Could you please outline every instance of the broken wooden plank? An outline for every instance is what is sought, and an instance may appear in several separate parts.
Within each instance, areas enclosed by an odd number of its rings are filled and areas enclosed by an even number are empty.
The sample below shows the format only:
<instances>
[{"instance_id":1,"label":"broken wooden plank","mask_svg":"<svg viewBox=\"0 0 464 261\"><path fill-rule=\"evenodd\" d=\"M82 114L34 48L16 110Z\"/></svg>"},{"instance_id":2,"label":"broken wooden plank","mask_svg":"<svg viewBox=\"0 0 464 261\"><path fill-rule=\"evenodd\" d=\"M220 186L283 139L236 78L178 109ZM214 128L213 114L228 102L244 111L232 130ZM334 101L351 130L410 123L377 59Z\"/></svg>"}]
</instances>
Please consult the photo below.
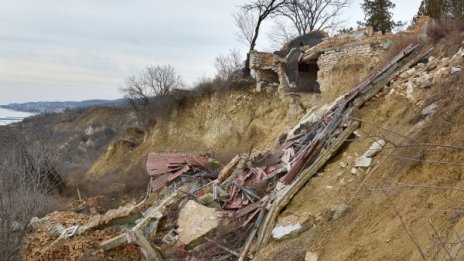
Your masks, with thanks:
<instances>
[{"instance_id":1,"label":"broken wooden plank","mask_svg":"<svg viewBox=\"0 0 464 261\"><path fill-rule=\"evenodd\" d=\"M129 231L129 234L131 238L140 248L146 259L146 260L153 261L159 261L163 260L161 255L158 251L153 248L143 234L141 230L137 229Z\"/></svg>"},{"instance_id":2,"label":"broken wooden plank","mask_svg":"<svg viewBox=\"0 0 464 261\"><path fill-rule=\"evenodd\" d=\"M221 171L218 176L219 183L221 183L225 180L231 175L235 168L238 164L241 158L239 155L236 155Z\"/></svg>"},{"instance_id":3,"label":"broken wooden plank","mask_svg":"<svg viewBox=\"0 0 464 261\"><path fill-rule=\"evenodd\" d=\"M138 231L143 229L154 219L159 220L163 217L167 207L177 202L182 198L186 196L186 194L181 192L190 191L191 185L187 184L178 189L173 191L169 196L161 201L161 203L146 210L144 214L144 218L137 223L136 226L127 232L108 240L107 240L100 244L101 248L107 251L117 247L126 243L128 243L128 240L124 240L123 237L128 237L129 233L134 233L134 231Z\"/></svg>"},{"instance_id":4,"label":"broken wooden plank","mask_svg":"<svg viewBox=\"0 0 464 261\"><path fill-rule=\"evenodd\" d=\"M284 186L280 191L276 191L275 198L269 206L268 204L269 211L265 218L258 235L258 250L268 243L276 219L281 210L286 206L291 199L306 183L310 178L314 176L317 172L332 156L358 127L360 122L354 120L349 127L345 129L342 133L332 145L329 150L323 151L313 164L307 169L298 175L294 182L289 185Z\"/></svg>"},{"instance_id":5,"label":"broken wooden plank","mask_svg":"<svg viewBox=\"0 0 464 261\"><path fill-rule=\"evenodd\" d=\"M339 148L348 137L357 127L360 123L355 121L338 137L335 143L331 145L329 150L322 151L316 160L309 168L305 170L289 185L277 186L275 192L275 197L271 204L268 205L269 212L266 217L258 236L257 250L258 250L268 243L271 234L272 228L279 213L308 180L318 172L316 171L325 164ZM361 83L351 92L345 96L346 100L343 102L353 101L352 108L357 109L366 101L380 91L390 80L392 75L400 68L402 69L411 66L413 62L423 57L430 52L426 52L426 54L410 55L418 46L416 45L410 45L398 55L393 60L372 76ZM339 108L344 108L339 105ZM403 58L408 57L407 60Z\"/></svg>"}]
</instances>

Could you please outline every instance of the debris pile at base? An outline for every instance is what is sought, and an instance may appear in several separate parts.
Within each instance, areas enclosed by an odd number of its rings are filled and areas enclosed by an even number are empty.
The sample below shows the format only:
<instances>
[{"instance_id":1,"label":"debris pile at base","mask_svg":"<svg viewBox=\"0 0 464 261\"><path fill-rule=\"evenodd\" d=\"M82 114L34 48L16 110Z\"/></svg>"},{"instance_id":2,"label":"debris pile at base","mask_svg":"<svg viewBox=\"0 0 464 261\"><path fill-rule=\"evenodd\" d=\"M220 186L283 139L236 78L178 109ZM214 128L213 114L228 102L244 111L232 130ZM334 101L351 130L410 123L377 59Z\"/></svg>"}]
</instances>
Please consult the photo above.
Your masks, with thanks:
<instances>
[{"instance_id":1,"label":"debris pile at base","mask_svg":"<svg viewBox=\"0 0 464 261\"><path fill-rule=\"evenodd\" d=\"M86 259L109 259L117 252L119 258L135 260L143 256L148 260L174 259L191 260L225 260L234 259L243 260L253 256L249 253L254 253L267 244L272 234L278 214L298 191L337 151L360 124L358 108L377 93L390 81L391 77L414 64L428 53L419 52L417 46L409 46L387 64L329 106L303 118L299 124L280 138L273 150L255 155L245 154L235 156L224 168L214 168L213 160L206 155L178 153L151 153L147 156L146 169L151 178L148 195L141 203L124 206L101 215L97 214L90 216L72 213L59 214L53 213L45 219L35 221L40 224L28 238L24 255L36 259L58 259L66 257ZM60 223L63 229L55 227Z\"/></svg>"}]
</instances>

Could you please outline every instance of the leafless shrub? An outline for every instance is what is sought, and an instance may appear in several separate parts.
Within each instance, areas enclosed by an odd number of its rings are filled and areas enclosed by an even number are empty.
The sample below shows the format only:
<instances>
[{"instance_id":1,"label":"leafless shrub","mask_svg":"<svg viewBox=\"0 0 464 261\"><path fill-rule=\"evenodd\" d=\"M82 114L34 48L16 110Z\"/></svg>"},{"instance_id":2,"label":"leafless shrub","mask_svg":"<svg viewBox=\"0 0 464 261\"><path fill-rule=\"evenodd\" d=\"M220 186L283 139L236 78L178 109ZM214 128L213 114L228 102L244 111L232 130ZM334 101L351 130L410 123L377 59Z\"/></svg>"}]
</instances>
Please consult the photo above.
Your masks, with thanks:
<instances>
[{"instance_id":1,"label":"leafless shrub","mask_svg":"<svg viewBox=\"0 0 464 261\"><path fill-rule=\"evenodd\" d=\"M289 0L278 10L278 14L288 19L291 23L298 36L301 36L311 31L318 30L336 30L343 23L337 19L341 16L343 10L351 5L351 0Z\"/></svg>"},{"instance_id":2,"label":"leafless shrub","mask_svg":"<svg viewBox=\"0 0 464 261\"><path fill-rule=\"evenodd\" d=\"M172 90L182 87L182 82L179 75L178 76L173 67L169 65L147 66L142 74L129 76L126 80L125 86L120 89L136 113L139 120L142 124L147 129L155 123L158 115L158 110L162 109L165 107L155 103L160 102L165 103L165 100L160 97L168 96Z\"/></svg>"},{"instance_id":3,"label":"leafless shrub","mask_svg":"<svg viewBox=\"0 0 464 261\"><path fill-rule=\"evenodd\" d=\"M54 194L64 187L63 182L53 166L51 147L44 143L40 132L31 137L27 137L17 129L5 128L1 128L0 139L0 243L2 246L0 250L0 260L8 260L16 258L17 253L21 246L22 240L26 233L29 222L32 217L46 214L53 208Z\"/></svg>"},{"instance_id":4,"label":"leafless shrub","mask_svg":"<svg viewBox=\"0 0 464 261\"><path fill-rule=\"evenodd\" d=\"M225 81L231 81L238 80L242 75L243 64L241 56L239 50L235 49L230 50L228 55L221 55L217 57L215 61L215 65L217 72L217 77L221 78Z\"/></svg>"},{"instance_id":5,"label":"leafless shrub","mask_svg":"<svg viewBox=\"0 0 464 261\"><path fill-rule=\"evenodd\" d=\"M452 44L459 44L463 41L464 24L464 20L450 17L444 17L437 21L433 25L428 28L427 34L429 41L433 44L437 44L441 39L445 38Z\"/></svg>"}]
</instances>

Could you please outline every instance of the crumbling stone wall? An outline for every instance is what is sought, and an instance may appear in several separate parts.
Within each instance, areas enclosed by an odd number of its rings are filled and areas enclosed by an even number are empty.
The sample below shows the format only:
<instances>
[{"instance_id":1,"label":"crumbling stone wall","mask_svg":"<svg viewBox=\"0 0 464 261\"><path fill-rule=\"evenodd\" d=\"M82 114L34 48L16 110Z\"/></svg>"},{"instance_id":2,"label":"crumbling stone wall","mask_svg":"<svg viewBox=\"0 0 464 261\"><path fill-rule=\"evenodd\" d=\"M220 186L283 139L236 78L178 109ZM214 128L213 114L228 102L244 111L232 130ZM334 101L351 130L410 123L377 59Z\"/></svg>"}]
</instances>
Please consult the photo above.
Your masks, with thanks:
<instances>
[{"instance_id":1,"label":"crumbling stone wall","mask_svg":"<svg viewBox=\"0 0 464 261\"><path fill-rule=\"evenodd\" d=\"M388 47L388 43L384 42L374 42L372 43L368 43L353 45L337 47L333 47L326 51L319 57L318 62L319 69L319 74L330 72L337 63L340 60L345 57L360 57L364 58L370 62L376 63L380 61L380 58L384 52Z\"/></svg>"},{"instance_id":2,"label":"crumbling stone wall","mask_svg":"<svg viewBox=\"0 0 464 261\"><path fill-rule=\"evenodd\" d=\"M368 70L375 67L380 62L382 57L390 45L390 41L374 41L376 42L360 43L333 47L326 50L319 56L317 63L319 68L318 75L318 80L321 92L332 87L333 82L331 78L336 67L337 64L342 60L349 62L351 58L355 64L362 60L363 62L363 66Z\"/></svg>"},{"instance_id":3,"label":"crumbling stone wall","mask_svg":"<svg viewBox=\"0 0 464 261\"><path fill-rule=\"evenodd\" d=\"M256 77L257 85L256 89L258 92L262 91L265 87L270 85L279 83L279 77L277 73L278 71L277 67L274 62L274 54L270 53L261 52L253 51L250 55L250 66L256 73Z\"/></svg>"}]
</instances>

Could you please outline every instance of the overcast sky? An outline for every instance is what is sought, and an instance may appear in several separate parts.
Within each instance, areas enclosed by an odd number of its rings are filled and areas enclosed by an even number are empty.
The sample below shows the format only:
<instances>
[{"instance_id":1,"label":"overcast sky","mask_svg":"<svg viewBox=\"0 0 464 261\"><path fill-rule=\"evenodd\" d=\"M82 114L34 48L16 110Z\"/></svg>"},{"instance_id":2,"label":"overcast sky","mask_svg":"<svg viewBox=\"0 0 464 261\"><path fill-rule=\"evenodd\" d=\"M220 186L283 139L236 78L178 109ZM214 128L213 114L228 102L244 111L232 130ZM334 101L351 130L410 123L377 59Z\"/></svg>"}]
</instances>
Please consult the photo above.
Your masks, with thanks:
<instances>
[{"instance_id":1,"label":"overcast sky","mask_svg":"<svg viewBox=\"0 0 464 261\"><path fill-rule=\"evenodd\" d=\"M233 48L246 52L246 47L236 41L235 29L231 15L240 3L246 1L218 0L129 0L0 0L0 104L15 102L96 99L112 99L121 97L119 87L127 76L140 71L148 64L171 64L188 84L203 76L212 76L214 72L214 58L220 54L225 54ZM395 20L409 21L417 11L420 0L396 0ZM354 0L351 8L345 10L344 17L347 21L346 26L356 26L356 21L364 19L360 6L361 0ZM258 49L269 49L270 44L263 33L258 40Z\"/></svg>"}]
</instances>

